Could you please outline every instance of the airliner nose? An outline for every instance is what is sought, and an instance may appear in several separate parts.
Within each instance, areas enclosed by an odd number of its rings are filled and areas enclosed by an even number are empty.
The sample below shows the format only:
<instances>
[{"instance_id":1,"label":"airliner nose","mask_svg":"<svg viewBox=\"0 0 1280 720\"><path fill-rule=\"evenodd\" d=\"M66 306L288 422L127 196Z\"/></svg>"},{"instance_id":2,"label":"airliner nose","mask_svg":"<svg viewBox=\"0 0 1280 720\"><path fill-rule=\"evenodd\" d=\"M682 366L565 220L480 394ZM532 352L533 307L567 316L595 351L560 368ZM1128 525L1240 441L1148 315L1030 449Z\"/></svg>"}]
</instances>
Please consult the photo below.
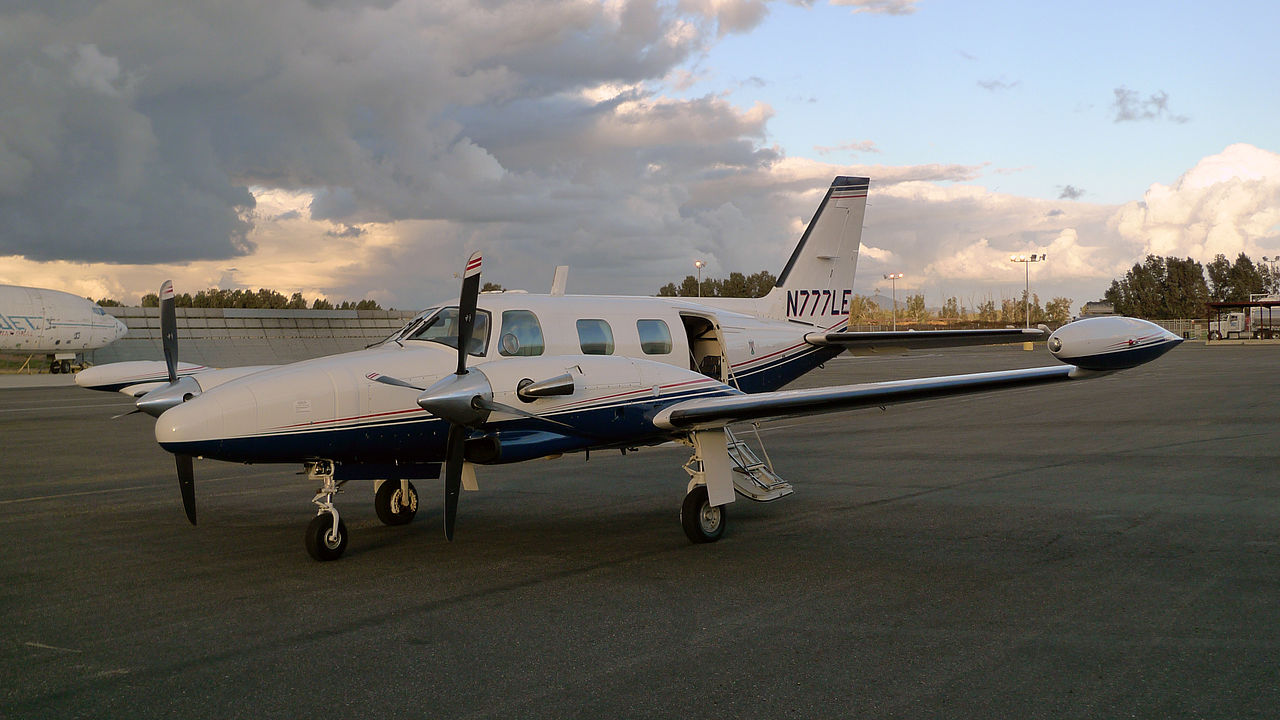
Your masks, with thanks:
<instances>
[{"instance_id":1,"label":"airliner nose","mask_svg":"<svg viewBox=\"0 0 1280 720\"><path fill-rule=\"evenodd\" d=\"M126 325L118 319L114 319L115 325L113 340L118 339L126 335L128 331L128 329Z\"/></svg>"}]
</instances>

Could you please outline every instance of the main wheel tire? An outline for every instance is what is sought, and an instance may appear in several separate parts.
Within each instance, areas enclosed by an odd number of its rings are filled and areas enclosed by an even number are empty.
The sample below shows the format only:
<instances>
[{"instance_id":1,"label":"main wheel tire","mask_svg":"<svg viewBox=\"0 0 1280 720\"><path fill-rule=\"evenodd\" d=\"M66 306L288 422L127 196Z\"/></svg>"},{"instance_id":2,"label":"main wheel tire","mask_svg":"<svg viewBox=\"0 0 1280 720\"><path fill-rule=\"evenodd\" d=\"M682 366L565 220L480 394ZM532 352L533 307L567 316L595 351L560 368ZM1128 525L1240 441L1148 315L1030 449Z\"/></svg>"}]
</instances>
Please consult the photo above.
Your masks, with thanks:
<instances>
[{"instance_id":1,"label":"main wheel tire","mask_svg":"<svg viewBox=\"0 0 1280 720\"><path fill-rule=\"evenodd\" d=\"M333 528L333 518L328 512L315 516L308 526L305 540L308 553L312 558L318 561L329 561L338 559L344 552L348 543L349 535L344 522L339 519L336 538L331 536Z\"/></svg>"},{"instance_id":2,"label":"main wheel tire","mask_svg":"<svg viewBox=\"0 0 1280 720\"><path fill-rule=\"evenodd\" d=\"M56 360L52 360L50 367L50 372L53 374L58 374L62 371L61 368L61 362Z\"/></svg>"},{"instance_id":3,"label":"main wheel tire","mask_svg":"<svg viewBox=\"0 0 1280 720\"><path fill-rule=\"evenodd\" d=\"M699 485L689 492L682 503L681 514L681 524L688 538L695 543L708 543L717 541L723 535L727 518L727 509L723 506L710 506L706 486Z\"/></svg>"},{"instance_id":4,"label":"main wheel tire","mask_svg":"<svg viewBox=\"0 0 1280 720\"><path fill-rule=\"evenodd\" d=\"M375 509L378 517L385 525L396 526L410 523L414 518L418 509L418 495L412 483L408 483L408 507L403 506L401 502L401 482L397 480L387 480L382 483L375 494Z\"/></svg>"},{"instance_id":5,"label":"main wheel tire","mask_svg":"<svg viewBox=\"0 0 1280 720\"><path fill-rule=\"evenodd\" d=\"M61 372L63 373L70 374L72 371L72 364L70 360L62 360L61 363Z\"/></svg>"}]
</instances>

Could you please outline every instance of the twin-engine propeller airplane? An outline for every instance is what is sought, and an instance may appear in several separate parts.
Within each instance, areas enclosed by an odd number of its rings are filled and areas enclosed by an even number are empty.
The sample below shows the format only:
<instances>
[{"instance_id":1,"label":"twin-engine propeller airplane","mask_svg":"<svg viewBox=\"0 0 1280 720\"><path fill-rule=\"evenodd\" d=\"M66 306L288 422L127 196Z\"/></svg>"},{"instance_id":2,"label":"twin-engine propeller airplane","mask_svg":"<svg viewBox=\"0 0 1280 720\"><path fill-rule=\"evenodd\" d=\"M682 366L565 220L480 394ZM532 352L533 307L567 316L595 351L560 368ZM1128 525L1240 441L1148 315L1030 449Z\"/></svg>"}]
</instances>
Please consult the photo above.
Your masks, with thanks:
<instances>
[{"instance_id":1,"label":"twin-engine propeller airplane","mask_svg":"<svg viewBox=\"0 0 1280 720\"><path fill-rule=\"evenodd\" d=\"M1049 350L1066 365L797 390L778 389L851 347L921 348L1004 343L1043 338L1044 330L1007 329L915 332L847 332L847 317L869 180L837 176L770 294L755 300L563 296L562 290L543 296L512 292L479 295L481 255L475 252L464 266L460 301L426 310L386 341L365 350L274 367L215 370L179 365L172 286L161 287L161 320L165 363L162 375L148 362L98 366L77 376L82 386L137 394L137 408L158 418L154 430L160 446L175 455L184 509L195 524L193 457L248 463L301 463L320 486L313 500L318 512L306 531L306 549L316 560L336 560L348 545L349 534L332 499L350 479L375 479L375 510L384 524L410 523L419 506L414 480L444 477L445 537L453 539L460 488L476 489L475 465L509 463L582 451L637 448L675 441L693 448L680 523L693 543L715 542L725 530L726 506L739 494L763 502L785 497L793 489L732 435L729 425L1095 377L1153 360L1182 339L1143 320L1109 316L1070 323L1048 337Z\"/></svg>"}]
</instances>

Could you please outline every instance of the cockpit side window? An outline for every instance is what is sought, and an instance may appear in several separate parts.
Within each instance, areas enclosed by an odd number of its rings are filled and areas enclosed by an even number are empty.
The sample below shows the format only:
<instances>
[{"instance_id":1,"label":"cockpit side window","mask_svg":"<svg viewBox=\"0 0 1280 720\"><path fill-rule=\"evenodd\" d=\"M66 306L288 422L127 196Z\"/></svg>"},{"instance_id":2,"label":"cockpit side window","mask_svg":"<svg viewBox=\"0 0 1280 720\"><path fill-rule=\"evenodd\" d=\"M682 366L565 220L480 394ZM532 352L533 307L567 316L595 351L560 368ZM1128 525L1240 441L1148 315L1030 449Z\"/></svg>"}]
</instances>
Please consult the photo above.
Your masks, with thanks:
<instances>
[{"instance_id":1,"label":"cockpit side window","mask_svg":"<svg viewBox=\"0 0 1280 720\"><path fill-rule=\"evenodd\" d=\"M458 308L453 306L440 309L437 313L424 319L415 325L411 325L400 339L436 342L452 347L456 347L458 328ZM486 311L477 310L467 354L478 356L486 355L489 335L490 314Z\"/></svg>"},{"instance_id":2,"label":"cockpit side window","mask_svg":"<svg viewBox=\"0 0 1280 720\"><path fill-rule=\"evenodd\" d=\"M502 326L499 350L500 354L506 356L537 356L543 353L545 345L541 326L535 314L527 310L508 310L502 312Z\"/></svg>"}]
</instances>

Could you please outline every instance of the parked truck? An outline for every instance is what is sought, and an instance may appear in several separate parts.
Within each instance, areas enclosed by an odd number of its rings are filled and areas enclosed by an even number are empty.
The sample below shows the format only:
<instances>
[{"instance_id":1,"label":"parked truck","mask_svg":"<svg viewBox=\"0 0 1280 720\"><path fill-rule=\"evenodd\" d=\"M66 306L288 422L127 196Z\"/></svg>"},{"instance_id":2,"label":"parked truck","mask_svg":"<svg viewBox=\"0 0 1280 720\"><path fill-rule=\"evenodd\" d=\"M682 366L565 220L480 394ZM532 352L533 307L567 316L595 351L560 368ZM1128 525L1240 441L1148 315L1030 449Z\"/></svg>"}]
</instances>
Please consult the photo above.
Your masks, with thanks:
<instances>
[{"instance_id":1,"label":"parked truck","mask_svg":"<svg viewBox=\"0 0 1280 720\"><path fill-rule=\"evenodd\" d=\"M1280 339L1280 304L1275 307L1252 307L1241 310L1218 314L1210 319L1208 327L1208 340L1237 339ZM1280 302L1280 294L1254 294L1250 296L1250 302L1267 301Z\"/></svg>"}]
</instances>

